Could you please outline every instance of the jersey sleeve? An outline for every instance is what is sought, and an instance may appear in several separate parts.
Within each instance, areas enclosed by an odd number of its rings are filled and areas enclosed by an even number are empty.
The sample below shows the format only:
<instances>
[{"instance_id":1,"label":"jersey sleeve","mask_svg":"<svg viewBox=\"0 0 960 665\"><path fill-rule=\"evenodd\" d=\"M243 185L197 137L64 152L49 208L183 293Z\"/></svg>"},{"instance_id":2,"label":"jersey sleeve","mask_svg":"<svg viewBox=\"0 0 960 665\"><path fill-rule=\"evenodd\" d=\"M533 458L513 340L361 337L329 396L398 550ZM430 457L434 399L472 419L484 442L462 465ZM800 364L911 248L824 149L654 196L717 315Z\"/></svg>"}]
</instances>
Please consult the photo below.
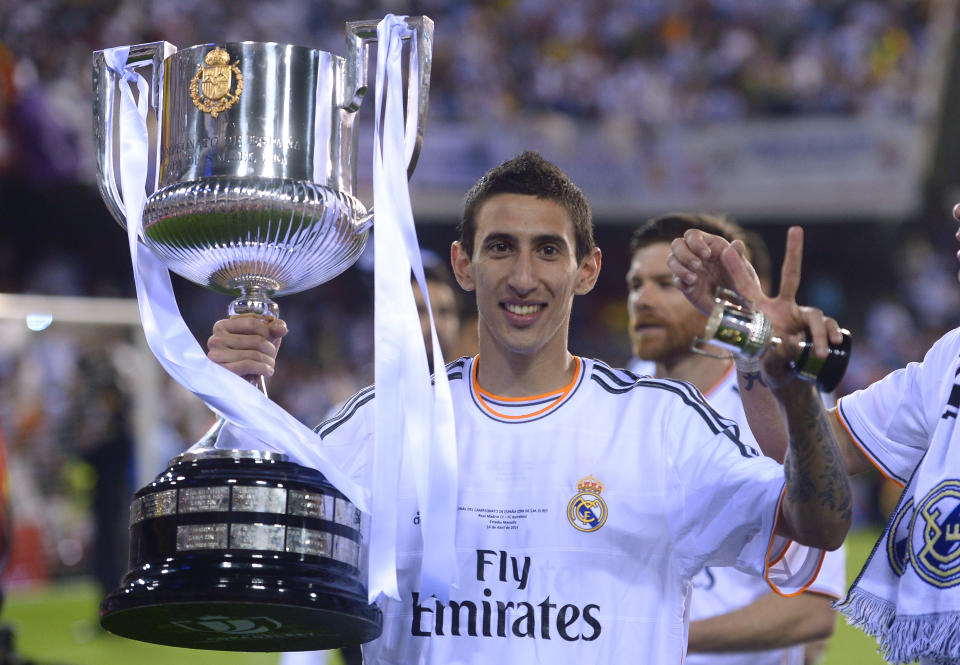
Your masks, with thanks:
<instances>
[{"instance_id":1,"label":"jersey sleeve","mask_svg":"<svg viewBox=\"0 0 960 665\"><path fill-rule=\"evenodd\" d=\"M847 588L846 581L846 556L845 545L836 550L825 552L823 562L819 572L806 591L821 594L839 600L845 596Z\"/></svg>"},{"instance_id":2,"label":"jersey sleeve","mask_svg":"<svg viewBox=\"0 0 960 665\"><path fill-rule=\"evenodd\" d=\"M741 571L765 577L773 589L783 595L793 595L804 590L818 573L823 555L821 550L806 547L775 535L784 486L783 467L741 441L737 425L715 413L694 388L689 387L682 404L675 405L665 425L670 433L666 438L675 500L669 520L679 558L691 576L704 566L734 566Z\"/></svg>"},{"instance_id":3,"label":"jersey sleeve","mask_svg":"<svg viewBox=\"0 0 960 665\"><path fill-rule=\"evenodd\" d=\"M955 329L936 342L920 363L911 363L863 389L841 398L837 407L837 415L855 443L865 455L884 475L902 485L906 483L926 451L930 438L941 415L944 399L940 394L945 383L952 383L960 341L960 329Z\"/></svg>"},{"instance_id":4,"label":"jersey sleeve","mask_svg":"<svg viewBox=\"0 0 960 665\"><path fill-rule=\"evenodd\" d=\"M315 429L319 436L324 450L333 462L354 481L365 487L370 487L370 456L373 440L373 403L374 391L372 386L362 390L347 401L336 414L319 424Z\"/></svg>"}]
</instances>

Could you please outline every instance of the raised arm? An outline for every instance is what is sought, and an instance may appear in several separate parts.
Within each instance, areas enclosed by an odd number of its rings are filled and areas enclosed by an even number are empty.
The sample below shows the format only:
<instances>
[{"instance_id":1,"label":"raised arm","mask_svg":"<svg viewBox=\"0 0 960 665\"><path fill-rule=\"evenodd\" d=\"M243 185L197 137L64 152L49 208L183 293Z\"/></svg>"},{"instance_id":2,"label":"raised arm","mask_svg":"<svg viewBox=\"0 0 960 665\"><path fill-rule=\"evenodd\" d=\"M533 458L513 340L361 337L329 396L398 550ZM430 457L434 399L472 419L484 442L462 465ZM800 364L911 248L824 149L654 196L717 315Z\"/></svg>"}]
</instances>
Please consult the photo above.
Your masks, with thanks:
<instances>
[{"instance_id":1,"label":"raised arm","mask_svg":"<svg viewBox=\"0 0 960 665\"><path fill-rule=\"evenodd\" d=\"M698 308L708 307L717 285L730 286L766 314L783 343L767 351L762 358L763 377L780 406L788 442L784 461L786 490L777 532L803 543L833 549L841 544L851 522L851 502L849 481L830 421L814 384L798 378L788 366L797 353L799 343L809 333L814 345L814 354L826 357L829 343L841 342L839 331L818 309L799 307L794 299L799 285L802 250L802 229L793 226L788 233L787 250L781 277L781 291L775 299L764 294L755 273L736 245L722 244L708 234L689 232L674 250L670 263L681 289ZM750 394L744 394L744 406L748 413L758 406L750 404ZM761 406L759 412L769 415L770 408Z\"/></svg>"},{"instance_id":2,"label":"raised arm","mask_svg":"<svg viewBox=\"0 0 960 665\"><path fill-rule=\"evenodd\" d=\"M675 240L671 247L672 252L668 262L678 286L695 306L707 314L713 306L713 295L718 287L738 289L720 257L731 246L742 256L743 250L738 243L731 244L724 239L692 229L684 238ZM779 410L770 407L775 400L759 367L743 362L737 364L739 387L748 423L764 454L782 463L786 455L788 440L785 422ZM827 418L845 463L846 471L851 475L874 468L855 444L833 408L827 412ZM751 281L748 291L762 293L759 279L745 259L741 278ZM827 318L826 323L833 330L840 329L834 320ZM785 281L781 273L781 284Z\"/></svg>"}]
</instances>

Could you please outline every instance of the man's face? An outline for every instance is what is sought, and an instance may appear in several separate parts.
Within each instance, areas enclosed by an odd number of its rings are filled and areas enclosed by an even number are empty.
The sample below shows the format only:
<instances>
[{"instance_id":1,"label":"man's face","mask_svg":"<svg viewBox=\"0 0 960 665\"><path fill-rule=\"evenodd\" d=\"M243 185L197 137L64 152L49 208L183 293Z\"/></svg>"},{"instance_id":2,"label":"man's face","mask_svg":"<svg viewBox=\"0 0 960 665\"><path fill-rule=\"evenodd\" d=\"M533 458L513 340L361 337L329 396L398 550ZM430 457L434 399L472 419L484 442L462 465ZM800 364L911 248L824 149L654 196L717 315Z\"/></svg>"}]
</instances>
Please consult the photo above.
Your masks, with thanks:
<instances>
[{"instance_id":1,"label":"man's face","mask_svg":"<svg viewBox=\"0 0 960 665\"><path fill-rule=\"evenodd\" d=\"M690 345L694 338L703 332L707 320L689 302L680 290L674 286L671 270L666 266L671 247L665 242L658 242L637 250L634 254L626 277L628 297L629 332L633 356L657 362L671 362L690 352Z\"/></svg>"},{"instance_id":2,"label":"man's face","mask_svg":"<svg viewBox=\"0 0 960 665\"><path fill-rule=\"evenodd\" d=\"M427 289L433 311L437 334L445 360L449 360L456 347L459 338L460 328L460 318L457 303L456 295L451 286L441 281L427 280ZM430 325L427 307L421 291L414 285L414 296L420 320L421 328L427 351L428 357L432 357L432 341L430 331Z\"/></svg>"},{"instance_id":3,"label":"man's face","mask_svg":"<svg viewBox=\"0 0 960 665\"><path fill-rule=\"evenodd\" d=\"M485 201L477 212L473 256L468 256L458 241L452 247L452 262L459 283L467 290L476 291L482 349L484 339L492 340L496 347L512 353L533 354L552 343L566 350L567 332L573 296L589 292L595 283L600 267L600 250L595 248L578 266L573 225L567 212L559 203L529 195L513 194L498 194Z\"/></svg>"}]
</instances>

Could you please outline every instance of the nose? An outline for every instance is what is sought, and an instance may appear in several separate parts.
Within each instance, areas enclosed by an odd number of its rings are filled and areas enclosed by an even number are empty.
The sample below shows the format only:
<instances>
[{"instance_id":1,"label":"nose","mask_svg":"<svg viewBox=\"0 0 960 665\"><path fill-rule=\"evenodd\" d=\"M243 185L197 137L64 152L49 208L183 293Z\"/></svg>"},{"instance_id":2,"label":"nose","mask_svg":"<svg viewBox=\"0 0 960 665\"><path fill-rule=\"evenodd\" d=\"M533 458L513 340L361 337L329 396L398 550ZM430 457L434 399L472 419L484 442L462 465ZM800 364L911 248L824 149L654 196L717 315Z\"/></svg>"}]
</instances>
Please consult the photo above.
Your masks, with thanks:
<instances>
[{"instance_id":1,"label":"nose","mask_svg":"<svg viewBox=\"0 0 960 665\"><path fill-rule=\"evenodd\" d=\"M644 309L649 309L653 303L652 288L637 287L630 290L628 298L629 309L633 311L638 311Z\"/></svg>"},{"instance_id":2,"label":"nose","mask_svg":"<svg viewBox=\"0 0 960 665\"><path fill-rule=\"evenodd\" d=\"M523 296L532 292L537 287L536 266L534 258L526 252L519 252L512 264L508 282L508 287L518 295Z\"/></svg>"}]
</instances>

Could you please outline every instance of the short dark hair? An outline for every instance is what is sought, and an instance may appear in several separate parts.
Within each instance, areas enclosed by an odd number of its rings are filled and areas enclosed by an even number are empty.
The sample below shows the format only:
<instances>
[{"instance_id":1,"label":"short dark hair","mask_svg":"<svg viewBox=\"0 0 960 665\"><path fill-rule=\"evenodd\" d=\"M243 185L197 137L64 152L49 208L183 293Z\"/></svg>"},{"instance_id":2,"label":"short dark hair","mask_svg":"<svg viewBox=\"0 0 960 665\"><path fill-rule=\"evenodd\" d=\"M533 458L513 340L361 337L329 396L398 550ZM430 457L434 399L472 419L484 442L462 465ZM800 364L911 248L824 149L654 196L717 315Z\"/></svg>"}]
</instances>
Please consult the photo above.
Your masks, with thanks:
<instances>
[{"instance_id":1,"label":"short dark hair","mask_svg":"<svg viewBox=\"0 0 960 665\"><path fill-rule=\"evenodd\" d=\"M575 237L577 262L582 261L595 247L591 209L584 194L561 169L542 157L539 153L528 151L493 168L477 181L465 196L463 214L458 227L459 241L469 256L473 255L476 226L476 215L483 203L493 196L500 194L522 194L556 202L566 210L573 224Z\"/></svg>"},{"instance_id":2,"label":"short dark hair","mask_svg":"<svg viewBox=\"0 0 960 665\"><path fill-rule=\"evenodd\" d=\"M771 263L765 243L759 234L744 229L726 215L703 213L671 213L644 221L632 234L630 242L630 252L631 256L638 250L653 244L662 242L667 243L684 235L687 230L698 229L722 237L730 242L740 239L745 244L748 257L761 280L769 280Z\"/></svg>"}]
</instances>

